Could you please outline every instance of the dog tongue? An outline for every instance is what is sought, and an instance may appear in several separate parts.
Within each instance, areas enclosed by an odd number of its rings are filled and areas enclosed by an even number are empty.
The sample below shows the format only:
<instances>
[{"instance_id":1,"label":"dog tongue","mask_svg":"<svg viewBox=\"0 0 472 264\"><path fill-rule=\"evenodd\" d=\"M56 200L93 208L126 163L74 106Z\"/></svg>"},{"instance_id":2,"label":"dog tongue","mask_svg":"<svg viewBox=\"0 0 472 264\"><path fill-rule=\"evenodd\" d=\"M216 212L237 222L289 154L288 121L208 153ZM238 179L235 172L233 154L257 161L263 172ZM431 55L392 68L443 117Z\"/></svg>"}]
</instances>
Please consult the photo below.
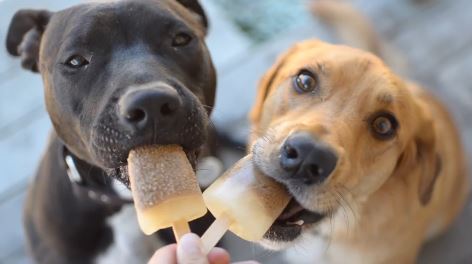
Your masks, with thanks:
<instances>
[{"instance_id":1,"label":"dog tongue","mask_svg":"<svg viewBox=\"0 0 472 264\"><path fill-rule=\"evenodd\" d=\"M293 217L305 209L294 199L293 198L290 202L279 217L276 219L280 221L284 221L288 220Z\"/></svg>"},{"instance_id":2,"label":"dog tongue","mask_svg":"<svg viewBox=\"0 0 472 264\"><path fill-rule=\"evenodd\" d=\"M317 222L322 219L324 215L314 212L309 211L305 209L293 198L288 205L277 219L278 222L285 222L289 224L298 224L296 225L308 224Z\"/></svg>"}]
</instances>

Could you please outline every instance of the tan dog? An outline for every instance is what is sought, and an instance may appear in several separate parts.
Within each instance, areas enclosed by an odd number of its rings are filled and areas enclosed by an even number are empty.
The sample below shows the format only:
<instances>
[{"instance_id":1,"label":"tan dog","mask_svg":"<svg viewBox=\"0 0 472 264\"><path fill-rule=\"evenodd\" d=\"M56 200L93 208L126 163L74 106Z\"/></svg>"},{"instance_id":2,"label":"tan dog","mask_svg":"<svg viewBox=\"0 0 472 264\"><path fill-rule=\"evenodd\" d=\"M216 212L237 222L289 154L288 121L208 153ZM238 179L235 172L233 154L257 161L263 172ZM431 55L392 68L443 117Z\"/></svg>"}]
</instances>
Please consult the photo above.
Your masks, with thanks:
<instances>
[{"instance_id":1,"label":"tan dog","mask_svg":"<svg viewBox=\"0 0 472 264\"><path fill-rule=\"evenodd\" d=\"M369 53L345 46L330 45L319 41L307 41L296 45L283 55L262 79L251 117L253 132L250 144L256 165L265 173L286 186L294 198L266 235L262 244L273 249L283 249L313 235L324 243L322 261L330 263L414 263L420 248L424 241L443 232L462 209L469 190L464 153L452 119L442 105L424 90L413 84L401 79L389 70L380 59Z\"/></svg>"}]
</instances>

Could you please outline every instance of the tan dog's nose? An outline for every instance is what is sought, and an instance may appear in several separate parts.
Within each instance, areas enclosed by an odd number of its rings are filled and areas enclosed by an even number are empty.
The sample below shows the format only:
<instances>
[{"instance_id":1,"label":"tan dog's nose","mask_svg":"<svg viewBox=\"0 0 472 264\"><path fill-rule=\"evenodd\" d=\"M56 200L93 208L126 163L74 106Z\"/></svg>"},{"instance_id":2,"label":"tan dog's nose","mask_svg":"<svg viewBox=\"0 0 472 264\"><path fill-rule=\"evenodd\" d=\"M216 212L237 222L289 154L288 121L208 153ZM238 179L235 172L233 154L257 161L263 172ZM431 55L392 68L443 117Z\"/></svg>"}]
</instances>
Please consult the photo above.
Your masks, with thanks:
<instances>
[{"instance_id":1,"label":"tan dog's nose","mask_svg":"<svg viewBox=\"0 0 472 264\"><path fill-rule=\"evenodd\" d=\"M292 178L297 179L308 185L322 183L332 172L335 169L337 161L337 156L331 148L317 141L308 132L297 132L289 136L286 140L281 149L280 162L281 167L290 174Z\"/></svg>"}]
</instances>

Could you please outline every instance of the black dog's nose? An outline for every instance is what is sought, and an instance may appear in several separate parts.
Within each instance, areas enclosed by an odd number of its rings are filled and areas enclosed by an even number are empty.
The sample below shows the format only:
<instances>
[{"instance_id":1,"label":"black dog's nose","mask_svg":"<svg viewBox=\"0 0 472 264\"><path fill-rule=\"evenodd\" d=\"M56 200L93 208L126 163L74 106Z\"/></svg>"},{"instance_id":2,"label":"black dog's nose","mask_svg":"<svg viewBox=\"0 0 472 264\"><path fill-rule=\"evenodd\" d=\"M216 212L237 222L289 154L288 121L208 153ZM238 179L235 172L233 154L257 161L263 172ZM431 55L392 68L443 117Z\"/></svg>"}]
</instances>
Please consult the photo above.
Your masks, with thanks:
<instances>
[{"instance_id":1,"label":"black dog's nose","mask_svg":"<svg viewBox=\"0 0 472 264\"><path fill-rule=\"evenodd\" d=\"M281 167L288 172L294 177L302 180L305 184L322 183L332 172L335 169L337 161L337 156L329 147L314 140L310 134L306 132L299 132L291 135L285 142L282 147L280 161Z\"/></svg>"},{"instance_id":2,"label":"black dog's nose","mask_svg":"<svg viewBox=\"0 0 472 264\"><path fill-rule=\"evenodd\" d=\"M165 86L160 87L156 87L140 89L126 93L120 100L119 107L119 113L123 122L140 130L146 129L147 127L154 126L155 123L160 126L167 122L168 120L178 118L179 110L182 104L179 96L175 89Z\"/></svg>"}]
</instances>

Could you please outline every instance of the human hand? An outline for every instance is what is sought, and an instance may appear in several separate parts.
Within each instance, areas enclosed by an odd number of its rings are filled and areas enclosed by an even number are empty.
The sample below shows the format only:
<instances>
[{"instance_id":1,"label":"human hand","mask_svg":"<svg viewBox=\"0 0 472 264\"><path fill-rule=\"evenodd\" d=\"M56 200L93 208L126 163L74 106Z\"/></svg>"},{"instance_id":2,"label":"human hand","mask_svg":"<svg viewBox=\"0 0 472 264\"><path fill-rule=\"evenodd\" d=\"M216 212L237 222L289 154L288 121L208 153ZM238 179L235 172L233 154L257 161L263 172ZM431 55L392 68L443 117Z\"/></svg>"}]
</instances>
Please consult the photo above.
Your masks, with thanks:
<instances>
[{"instance_id":1,"label":"human hand","mask_svg":"<svg viewBox=\"0 0 472 264\"><path fill-rule=\"evenodd\" d=\"M208 255L204 255L201 239L196 235L191 233L185 235L180 239L179 244L174 244L163 247L156 251L155 253L149 261L148 264L230 264L230 258L229 254L226 250L219 248L213 248ZM255 264L258 262L252 261L240 262L233 264Z\"/></svg>"}]
</instances>

